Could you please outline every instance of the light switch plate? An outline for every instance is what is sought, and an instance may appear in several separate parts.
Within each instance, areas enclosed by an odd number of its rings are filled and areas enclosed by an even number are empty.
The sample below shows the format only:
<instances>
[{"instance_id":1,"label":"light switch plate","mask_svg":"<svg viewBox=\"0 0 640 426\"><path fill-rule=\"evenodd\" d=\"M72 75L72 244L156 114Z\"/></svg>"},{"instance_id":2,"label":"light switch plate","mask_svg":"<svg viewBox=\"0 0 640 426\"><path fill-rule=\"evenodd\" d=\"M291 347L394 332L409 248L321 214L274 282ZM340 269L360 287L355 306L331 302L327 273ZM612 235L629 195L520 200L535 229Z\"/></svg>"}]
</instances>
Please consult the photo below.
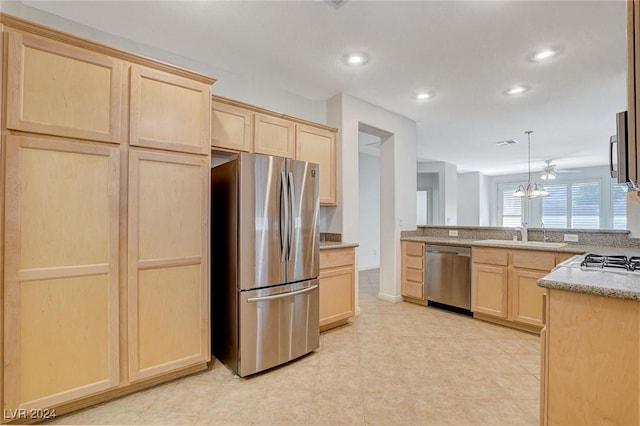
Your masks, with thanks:
<instances>
[{"instance_id":1,"label":"light switch plate","mask_svg":"<svg viewBox=\"0 0 640 426\"><path fill-rule=\"evenodd\" d=\"M578 242L579 240L579 235L577 234L564 234L564 241L567 242Z\"/></svg>"},{"instance_id":2,"label":"light switch plate","mask_svg":"<svg viewBox=\"0 0 640 426\"><path fill-rule=\"evenodd\" d=\"M449 230L449 236L452 237L458 237L458 230Z\"/></svg>"}]
</instances>

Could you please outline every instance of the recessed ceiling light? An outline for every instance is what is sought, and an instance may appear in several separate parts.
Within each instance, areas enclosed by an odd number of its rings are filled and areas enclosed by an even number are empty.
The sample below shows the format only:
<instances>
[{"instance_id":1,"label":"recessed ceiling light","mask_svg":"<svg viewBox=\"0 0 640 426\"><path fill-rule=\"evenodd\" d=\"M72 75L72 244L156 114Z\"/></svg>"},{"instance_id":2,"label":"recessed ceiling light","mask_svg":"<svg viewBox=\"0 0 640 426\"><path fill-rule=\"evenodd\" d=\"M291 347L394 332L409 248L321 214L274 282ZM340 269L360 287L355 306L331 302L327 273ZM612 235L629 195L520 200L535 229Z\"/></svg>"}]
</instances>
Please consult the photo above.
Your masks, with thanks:
<instances>
[{"instance_id":1,"label":"recessed ceiling light","mask_svg":"<svg viewBox=\"0 0 640 426\"><path fill-rule=\"evenodd\" d=\"M509 89L505 92L508 95L516 95L521 94L529 90L529 87L521 85L517 86L515 86Z\"/></svg>"},{"instance_id":2,"label":"recessed ceiling light","mask_svg":"<svg viewBox=\"0 0 640 426\"><path fill-rule=\"evenodd\" d=\"M419 100L427 100L433 97L434 96L433 93L429 92L421 92L416 95L416 99Z\"/></svg>"},{"instance_id":3,"label":"recessed ceiling light","mask_svg":"<svg viewBox=\"0 0 640 426\"><path fill-rule=\"evenodd\" d=\"M344 58L345 62L350 65L356 66L365 64L369 60L368 56L364 53L360 52L356 52L348 54Z\"/></svg>"},{"instance_id":4,"label":"recessed ceiling light","mask_svg":"<svg viewBox=\"0 0 640 426\"><path fill-rule=\"evenodd\" d=\"M545 48L535 53L530 59L537 62L539 61L543 61L547 59L551 58L558 54L558 50L557 49L549 48Z\"/></svg>"}]
</instances>

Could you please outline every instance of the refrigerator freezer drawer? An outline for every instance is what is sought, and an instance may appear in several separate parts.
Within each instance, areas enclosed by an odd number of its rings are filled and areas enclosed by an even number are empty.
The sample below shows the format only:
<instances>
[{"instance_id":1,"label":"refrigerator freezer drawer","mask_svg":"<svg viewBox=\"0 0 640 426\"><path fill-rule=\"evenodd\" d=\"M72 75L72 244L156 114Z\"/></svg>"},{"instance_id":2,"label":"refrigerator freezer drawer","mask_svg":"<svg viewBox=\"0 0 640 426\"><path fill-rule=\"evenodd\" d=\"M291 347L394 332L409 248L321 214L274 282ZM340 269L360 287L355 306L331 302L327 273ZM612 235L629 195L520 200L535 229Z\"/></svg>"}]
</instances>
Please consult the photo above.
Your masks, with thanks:
<instances>
[{"instance_id":1,"label":"refrigerator freezer drawer","mask_svg":"<svg viewBox=\"0 0 640 426\"><path fill-rule=\"evenodd\" d=\"M298 283L284 285L258 290L244 291L240 293L240 349L237 375L246 376L278 365L299 357L319 348L319 317L318 302L319 298L318 279Z\"/></svg>"}]
</instances>

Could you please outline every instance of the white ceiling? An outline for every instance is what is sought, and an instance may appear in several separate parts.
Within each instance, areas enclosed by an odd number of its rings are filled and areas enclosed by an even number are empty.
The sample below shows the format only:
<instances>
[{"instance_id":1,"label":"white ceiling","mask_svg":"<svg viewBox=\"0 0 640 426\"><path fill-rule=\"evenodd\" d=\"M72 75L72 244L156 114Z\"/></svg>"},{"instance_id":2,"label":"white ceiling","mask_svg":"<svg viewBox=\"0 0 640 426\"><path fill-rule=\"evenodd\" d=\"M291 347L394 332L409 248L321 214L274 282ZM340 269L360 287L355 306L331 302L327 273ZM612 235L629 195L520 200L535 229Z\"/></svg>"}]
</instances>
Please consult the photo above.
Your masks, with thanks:
<instances>
[{"instance_id":1,"label":"white ceiling","mask_svg":"<svg viewBox=\"0 0 640 426\"><path fill-rule=\"evenodd\" d=\"M563 168L606 164L608 137L615 132L615 113L626 108L626 5L624 1L364 1L350 0L337 9L325 1L26 1L22 3L110 33L225 69L270 86L314 100L324 100L343 92L417 121L419 159L445 161L458 165L460 171L480 171L492 175L527 171L526 130L532 129L532 169L542 170L546 158ZM340 59L350 51L366 51L371 58L367 66L349 69ZM563 53L545 63L533 63L526 58L534 52L546 46L559 47ZM503 93L514 84L528 84L532 90L519 96L508 97ZM435 91L435 97L421 103L413 98L421 90ZM498 148L494 142L516 138L521 144Z\"/></svg>"}]
</instances>

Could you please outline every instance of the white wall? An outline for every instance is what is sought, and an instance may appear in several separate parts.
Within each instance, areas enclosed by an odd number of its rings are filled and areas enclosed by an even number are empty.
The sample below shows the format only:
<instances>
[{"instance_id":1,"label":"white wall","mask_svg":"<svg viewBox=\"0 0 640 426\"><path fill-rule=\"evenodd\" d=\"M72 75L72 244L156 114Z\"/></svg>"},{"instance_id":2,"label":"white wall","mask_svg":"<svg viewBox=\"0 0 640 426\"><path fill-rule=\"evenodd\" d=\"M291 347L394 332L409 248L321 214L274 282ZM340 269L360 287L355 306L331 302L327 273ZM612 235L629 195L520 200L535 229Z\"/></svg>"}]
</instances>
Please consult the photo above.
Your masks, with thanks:
<instances>
[{"instance_id":1,"label":"white wall","mask_svg":"<svg viewBox=\"0 0 640 426\"><path fill-rule=\"evenodd\" d=\"M346 94L339 94L327 101L327 120L329 124L339 128L339 156L343 160L340 166L340 187L342 191L339 197L339 206L330 211L322 211L321 222L326 230L341 229L345 241L359 241L359 164L358 137L360 122L394 135L382 142L381 149L381 200L380 287L379 298L396 302L402 300L400 293L400 231L406 229L415 229L416 215L416 122Z\"/></svg>"},{"instance_id":2,"label":"white wall","mask_svg":"<svg viewBox=\"0 0 640 426\"><path fill-rule=\"evenodd\" d=\"M430 191L430 195L427 215L428 213L428 224L431 225L440 223L439 190L439 173L417 173L417 190L426 190Z\"/></svg>"},{"instance_id":3,"label":"white wall","mask_svg":"<svg viewBox=\"0 0 640 426\"><path fill-rule=\"evenodd\" d=\"M458 174L457 209L457 225L465 225L478 226L480 221L480 191L480 172L471 172L469 173Z\"/></svg>"},{"instance_id":4,"label":"white wall","mask_svg":"<svg viewBox=\"0 0 640 426\"><path fill-rule=\"evenodd\" d=\"M360 152L359 157L359 239L358 257L360 270L380 268L380 157L366 154Z\"/></svg>"},{"instance_id":5,"label":"white wall","mask_svg":"<svg viewBox=\"0 0 640 426\"><path fill-rule=\"evenodd\" d=\"M213 93L245 102L290 115L326 124L326 102L308 99L271 86L253 78L239 70L229 71L221 64L216 63L216 58L212 58L206 63L201 62L170 52L106 33L95 29L25 5L17 1L0 1L0 7L2 12L44 25L120 49L152 58L214 77L218 81L212 86Z\"/></svg>"},{"instance_id":6,"label":"white wall","mask_svg":"<svg viewBox=\"0 0 640 426\"><path fill-rule=\"evenodd\" d=\"M417 164L417 173L437 173L439 185L438 200L438 214L434 213L434 219L433 224L440 225L457 225L457 205L458 201L457 188L457 166L446 162L421 162Z\"/></svg>"},{"instance_id":7,"label":"white wall","mask_svg":"<svg viewBox=\"0 0 640 426\"><path fill-rule=\"evenodd\" d=\"M480 226L488 226L490 222L489 193L489 186L487 177L479 172L471 172L467 173L460 173L457 177L457 210L458 214L457 219L457 225Z\"/></svg>"}]
</instances>

